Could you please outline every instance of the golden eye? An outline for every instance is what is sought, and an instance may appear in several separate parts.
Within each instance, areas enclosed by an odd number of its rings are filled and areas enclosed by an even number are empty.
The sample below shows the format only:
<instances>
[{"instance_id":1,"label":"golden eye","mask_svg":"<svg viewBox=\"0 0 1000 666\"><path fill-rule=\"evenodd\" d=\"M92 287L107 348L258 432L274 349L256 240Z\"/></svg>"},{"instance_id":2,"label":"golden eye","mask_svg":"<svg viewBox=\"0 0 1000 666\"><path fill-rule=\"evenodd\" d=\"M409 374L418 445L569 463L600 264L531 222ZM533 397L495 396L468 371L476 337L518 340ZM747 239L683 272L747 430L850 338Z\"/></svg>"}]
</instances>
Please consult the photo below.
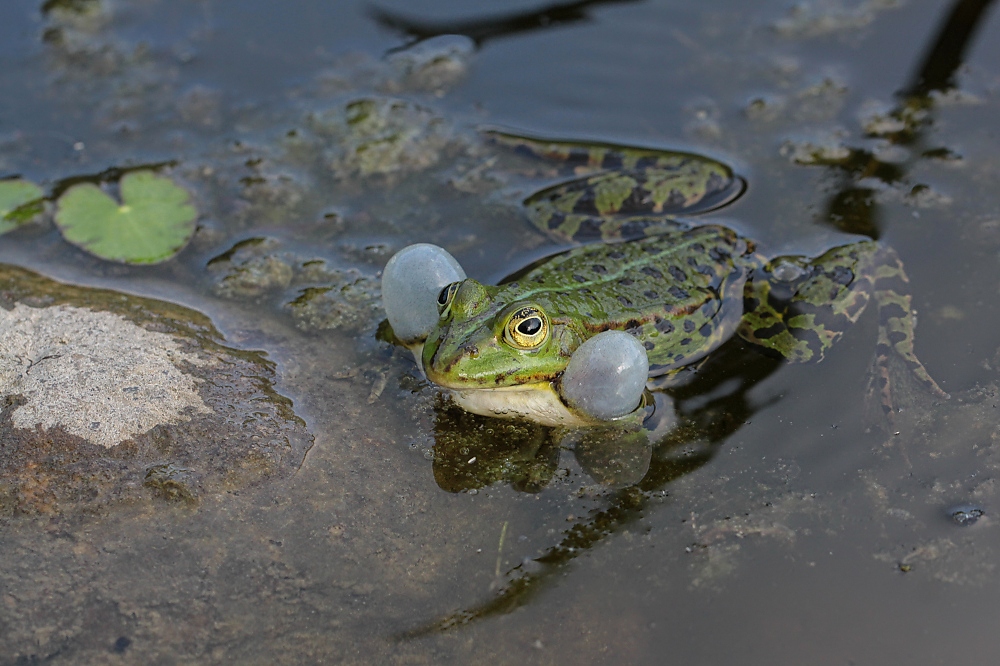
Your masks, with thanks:
<instances>
[{"instance_id":1,"label":"golden eye","mask_svg":"<svg viewBox=\"0 0 1000 666\"><path fill-rule=\"evenodd\" d=\"M519 349L526 350L534 349L542 345L547 338L549 331L549 322L544 312L534 306L526 306L514 312L509 318L504 328L504 337L506 342Z\"/></svg>"},{"instance_id":2,"label":"golden eye","mask_svg":"<svg viewBox=\"0 0 1000 666\"><path fill-rule=\"evenodd\" d=\"M445 316L448 312L451 304L457 291L459 286L459 282L453 282L444 287L439 294L437 300L440 316Z\"/></svg>"}]
</instances>

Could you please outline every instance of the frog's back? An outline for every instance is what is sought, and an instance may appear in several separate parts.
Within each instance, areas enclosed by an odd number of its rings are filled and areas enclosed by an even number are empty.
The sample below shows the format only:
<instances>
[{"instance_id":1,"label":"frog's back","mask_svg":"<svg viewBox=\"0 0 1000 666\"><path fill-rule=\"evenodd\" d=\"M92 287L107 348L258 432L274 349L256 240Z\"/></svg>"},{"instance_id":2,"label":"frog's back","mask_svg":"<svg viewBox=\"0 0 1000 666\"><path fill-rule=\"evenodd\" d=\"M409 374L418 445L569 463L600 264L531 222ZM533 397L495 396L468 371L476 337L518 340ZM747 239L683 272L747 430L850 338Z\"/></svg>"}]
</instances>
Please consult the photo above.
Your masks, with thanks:
<instances>
[{"instance_id":1,"label":"frog's back","mask_svg":"<svg viewBox=\"0 0 1000 666\"><path fill-rule=\"evenodd\" d=\"M701 358L731 336L742 316L742 293L747 274L755 259L749 243L729 228L709 225L621 243L585 246L556 257L507 286L512 300L532 300L546 309L554 323L575 327L584 339L604 330L624 330L636 336L647 349L651 376L663 374Z\"/></svg>"}]
</instances>

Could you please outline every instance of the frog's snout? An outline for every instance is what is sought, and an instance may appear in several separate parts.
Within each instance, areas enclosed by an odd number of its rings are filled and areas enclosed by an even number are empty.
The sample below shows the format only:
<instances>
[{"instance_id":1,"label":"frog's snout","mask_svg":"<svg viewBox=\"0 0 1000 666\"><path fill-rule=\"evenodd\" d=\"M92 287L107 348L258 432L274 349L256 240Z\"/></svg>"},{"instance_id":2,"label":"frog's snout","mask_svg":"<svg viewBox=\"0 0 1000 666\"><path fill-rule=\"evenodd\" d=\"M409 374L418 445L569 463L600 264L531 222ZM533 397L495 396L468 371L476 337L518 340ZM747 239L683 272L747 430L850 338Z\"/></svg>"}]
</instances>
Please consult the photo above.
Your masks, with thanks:
<instances>
[{"instance_id":1,"label":"frog's snout","mask_svg":"<svg viewBox=\"0 0 1000 666\"><path fill-rule=\"evenodd\" d=\"M478 315L490 306L491 300L488 292L482 284L470 278L461 281L452 301L451 310L455 319L462 320L470 319Z\"/></svg>"}]
</instances>

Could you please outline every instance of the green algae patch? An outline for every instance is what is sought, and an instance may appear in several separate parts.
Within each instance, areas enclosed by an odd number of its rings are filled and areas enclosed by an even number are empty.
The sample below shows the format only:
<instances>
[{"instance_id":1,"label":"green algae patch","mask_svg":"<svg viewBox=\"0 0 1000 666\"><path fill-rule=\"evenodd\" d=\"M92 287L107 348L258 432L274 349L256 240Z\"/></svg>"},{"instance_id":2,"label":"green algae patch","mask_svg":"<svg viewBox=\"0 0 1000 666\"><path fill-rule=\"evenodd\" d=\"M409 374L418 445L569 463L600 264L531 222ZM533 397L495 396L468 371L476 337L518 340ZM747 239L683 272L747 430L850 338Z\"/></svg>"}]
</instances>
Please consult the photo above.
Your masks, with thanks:
<instances>
[{"instance_id":1,"label":"green algae patch","mask_svg":"<svg viewBox=\"0 0 1000 666\"><path fill-rule=\"evenodd\" d=\"M30 181L17 179L0 181L0 234L5 233L29 221L41 212L43 204L42 199L44 194L41 188Z\"/></svg>"},{"instance_id":2,"label":"green algae patch","mask_svg":"<svg viewBox=\"0 0 1000 666\"><path fill-rule=\"evenodd\" d=\"M181 251L193 235L198 214L187 192L170 179L147 170L141 170L125 174L119 182L121 204L91 182L73 185L59 198L56 223L67 241L102 259L130 264L155 264L169 259Z\"/></svg>"},{"instance_id":3,"label":"green algae patch","mask_svg":"<svg viewBox=\"0 0 1000 666\"><path fill-rule=\"evenodd\" d=\"M325 158L332 172L338 179L365 178L377 178L383 184L395 184L408 175L424 171L438 164L447 156L461 153L466 147L463 139L444 118L428 108L402 99L374 97L359 99L310 115L307 122L308 129L331 143Z\"/></svg>"},{"instance_id":4,"label":"green algae patch","mask_svg":"<svg viewBox=\"0 0 1000 666\"><path fill-rule=\"evenodd\" d=\"M48 0L41 6L41 11L44 15L53 12L70 12L76 14L96 13L100 8L100 4L99 0Z\"/></svg>"}]
</instances>

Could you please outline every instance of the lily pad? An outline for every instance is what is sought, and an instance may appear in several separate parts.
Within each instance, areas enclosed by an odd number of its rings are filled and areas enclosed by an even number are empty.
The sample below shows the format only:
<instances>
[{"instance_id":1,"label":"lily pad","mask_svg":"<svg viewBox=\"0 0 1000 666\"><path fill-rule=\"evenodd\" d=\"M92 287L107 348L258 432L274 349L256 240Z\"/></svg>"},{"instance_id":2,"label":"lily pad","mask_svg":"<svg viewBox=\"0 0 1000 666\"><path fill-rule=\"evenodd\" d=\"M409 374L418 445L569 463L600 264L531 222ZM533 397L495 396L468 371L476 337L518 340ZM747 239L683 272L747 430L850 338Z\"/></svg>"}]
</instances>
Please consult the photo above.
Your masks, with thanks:
<instances>
[{"instance_id":1,"label":"lily pad","mask_svg":"<svg viewBox=\"0 0 1000 666\"><path fill-rule=\"evenodd\" d=\"M43 192L40 187L29 181L17 179L0 181L0 234L5 233L28 221L38 213L41 212Z\"/></svg>"},{"instance_id":2,"label":"lily pad","mask_svg":"<svg viewBox=\"0 0 1000 666\"><path fill-rule=\"evenodd\" d=\"M146 170L127 173L119 182L122 203L120 204L94 184L87 183L74 185L59 198L55 221L67 241L102 259L132 264L150 264L162 262L176 255L188 242L193 234L198 213L190 202L188 193L170 179Z\"/></svg>"}]
</instances>

